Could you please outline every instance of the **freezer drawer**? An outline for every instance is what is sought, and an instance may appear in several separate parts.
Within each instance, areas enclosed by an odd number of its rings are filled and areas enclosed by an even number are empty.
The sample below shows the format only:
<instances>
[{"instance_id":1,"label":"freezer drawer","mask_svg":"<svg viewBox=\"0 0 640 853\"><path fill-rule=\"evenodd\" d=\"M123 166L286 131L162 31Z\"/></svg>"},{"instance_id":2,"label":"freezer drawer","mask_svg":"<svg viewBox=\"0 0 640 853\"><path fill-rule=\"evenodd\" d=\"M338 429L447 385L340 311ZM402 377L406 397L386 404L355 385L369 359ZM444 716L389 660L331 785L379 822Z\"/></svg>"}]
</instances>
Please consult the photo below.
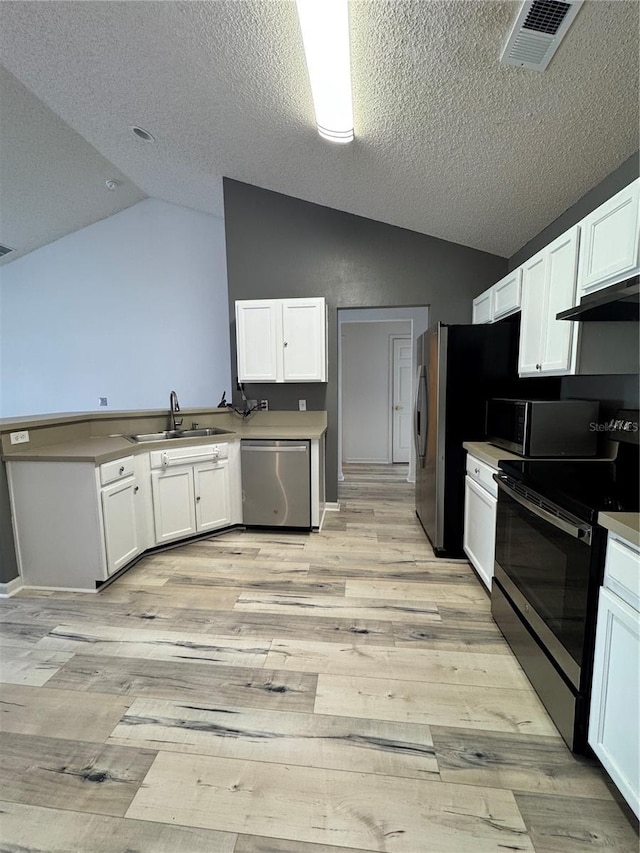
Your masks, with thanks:
<instances>
[{"instance_id":1,"label":"freezer drawer","mask_svg":"<svg viewBox=\"0 0 640 853\"><path fill-rule=\"evenodd\" d=\"M303 440L242 440L241 445L241 459L243 502L243 523L248 526L269 526L311 528L310 488L310 442Z\"/></svg>"}]
</instances>

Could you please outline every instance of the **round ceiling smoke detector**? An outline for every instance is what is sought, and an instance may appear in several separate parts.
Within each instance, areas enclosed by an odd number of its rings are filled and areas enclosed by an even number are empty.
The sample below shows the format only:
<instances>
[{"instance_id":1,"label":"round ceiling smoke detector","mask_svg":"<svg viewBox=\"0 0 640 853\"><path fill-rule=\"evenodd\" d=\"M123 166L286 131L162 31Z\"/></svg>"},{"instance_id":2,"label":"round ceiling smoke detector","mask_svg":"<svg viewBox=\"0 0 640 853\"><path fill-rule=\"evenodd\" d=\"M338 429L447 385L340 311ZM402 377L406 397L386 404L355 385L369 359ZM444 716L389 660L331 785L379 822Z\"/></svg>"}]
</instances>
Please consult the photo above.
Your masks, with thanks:
<instances>
[{"instance_id":1,"label":"round ceiling smoke detector","mask_svg":"<svg viewBox=\"0 0 640 853\"><path fill-rule=\"evenodd\" d=\"M114 179L107 179L105 182L105 186L110 190L115 190L120 184L120 182Z\"/></svg>"},{"instance_id":2,"label":"round ceiling smoke detector","mask_svg":"<svg viewBox=\"0 0 640 853\"><path fill-rule=\"evenodd\" d=\"M155 142L155 137L151 133L144 129L138 126L132 126L131 129L134 135L138 138L146 142Z\"/></svg>"}]
</instances>

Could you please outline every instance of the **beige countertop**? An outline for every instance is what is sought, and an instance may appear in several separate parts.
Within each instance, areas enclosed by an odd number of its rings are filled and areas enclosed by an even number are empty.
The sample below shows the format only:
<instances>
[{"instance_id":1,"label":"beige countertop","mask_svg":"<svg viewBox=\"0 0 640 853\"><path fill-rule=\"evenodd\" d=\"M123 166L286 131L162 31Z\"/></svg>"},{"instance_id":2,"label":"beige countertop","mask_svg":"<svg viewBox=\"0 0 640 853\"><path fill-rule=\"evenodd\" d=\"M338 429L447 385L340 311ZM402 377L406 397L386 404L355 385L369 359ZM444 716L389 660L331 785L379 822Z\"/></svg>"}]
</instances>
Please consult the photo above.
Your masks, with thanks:
<instances>
[{"instance_id":1,"label":"beige countertop","mask_svg":"<svg viewBox=\"0 0 640 853\"><path fill-rule=\"evenodd\" d=\"M32 443L11 446L4 442L4 461L67 461L101 463L125 456L170 447L185 445L205 445L245 439L292 439L311 440L320 439L326 431L327 418L325 412L257 412L246 420L222 410L182 409L180 413L187 424L191 416L198 416L200 426L217 426L229 430L228 434L146 442L134 442L124 436L132 434L154 432L164 427L149 424L152 418L167 418L167 410L158 411L110 413L108 417L102 413L88 413L37 417L32 420L22 419L18 428L34 430ZM112 420L114 428L120 422L121 430L108 435L91 435L91 428L100 428L99 421ZM18 427L16 421L7 426L6 419L0 425L0 432L5 433ZM46 441L49 434L52 441Z\"/></svg>"},{"instance_id":2,"label":"beige countertop","mask_svg":"<svg viewBox=\"0 0 640 853\"><path fill-rule=\"evenodd\" d=\"M504 460L522 460L522 457L507 450L499 448L487 442L464 442L462 447L472 455L491 466L496 467L498 462Z\"/></svg>"},{"instance_id":3,"label":"beige countertop","mask_svg":"<svg viewBox=\"0 0 640 853\"><path fill-rule=\"evenodd\" d=\"M598 523L602 526L634 545L640 548L640 513L624 512L600 512L598 515Z\"/></svg>"}]
</instances>

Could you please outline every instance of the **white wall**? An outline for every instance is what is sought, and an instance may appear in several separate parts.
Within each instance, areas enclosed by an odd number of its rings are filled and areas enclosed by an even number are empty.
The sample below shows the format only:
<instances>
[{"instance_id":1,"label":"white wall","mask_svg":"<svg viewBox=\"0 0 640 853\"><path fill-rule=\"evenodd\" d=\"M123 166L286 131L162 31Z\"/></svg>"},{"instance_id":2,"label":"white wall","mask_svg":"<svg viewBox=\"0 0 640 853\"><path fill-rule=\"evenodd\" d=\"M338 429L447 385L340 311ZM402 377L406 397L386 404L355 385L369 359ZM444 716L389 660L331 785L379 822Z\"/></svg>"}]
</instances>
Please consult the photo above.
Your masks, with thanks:
<instances>
[{"instance_id":1,"label":"white wall","mask_svg":"<svg viewBox=\"0 0 640 853\"><path fill-rule=\"evenodd\" d=\"M342 400L343 456L344 462L363 462L391 463L390 407L392 374L391 369L391 337L396 336L411 337L411 322L393 322L346 323L341 325L342 345Z\"/></svg>"},{"instance_id":2,"label":"white wall","mask_svg":"<svg viewBox=\"0 0 640 853\"><path fill-rule=\"evenodd\" d=\"M215 405L224 389L231 398L230 352L224 220L155 199L146 200L18 259L0 269L0 417L98 409L98 396L108 397L108 410L166 408L170 391L176 389L182 406Z\"/></svg>"}]
</instances>

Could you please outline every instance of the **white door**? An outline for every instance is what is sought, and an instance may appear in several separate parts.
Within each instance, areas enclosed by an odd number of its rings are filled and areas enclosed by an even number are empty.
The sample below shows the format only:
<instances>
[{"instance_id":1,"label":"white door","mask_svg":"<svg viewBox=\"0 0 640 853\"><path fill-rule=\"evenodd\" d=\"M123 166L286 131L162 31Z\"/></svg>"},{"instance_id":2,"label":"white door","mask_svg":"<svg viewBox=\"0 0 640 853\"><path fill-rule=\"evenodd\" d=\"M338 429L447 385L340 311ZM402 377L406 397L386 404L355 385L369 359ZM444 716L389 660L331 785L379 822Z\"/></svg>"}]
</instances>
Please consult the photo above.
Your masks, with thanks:
<instances>
[{"instance_id":1,"label":"white door","mask_svg":"<svg viewBox=\"0 0 640 853\"><path fill-rule=\"evenodd\" d=\"M325 302L324 298L286 300L282 301L282 317L284 381L295 382L326 381L326 343Z\"/></svg>"},{"instance_id":2,"label":"white door","mask_svg":"<svg viewBox=\"0 0 640 853\"><path fill-rule=\"evenodd\" d=\"M236 327L238 380L242 382L276 382L279 378L278 361L282 359L281 346L281 308L278 300L246 300L236 302Z\"/></svg>"},{"instance_id":3,"label":"white door","mask_svg":"<svg viewBox=\"0 0 640 853\"><path fill-rule=\"evenodd\" d=\"M196 516L196 523L198 532L225 526L230 523L229 472L227 459L217 462L194 465L194 480Z\"/></svg>"},{"instance_id":4,"label":"white door","mask_svg":"<svg viewBox=\"0 0 640 853\"><path fill-rule=\"evenodd\" d=\"M412 359L412 343L411 338L393 338L393 384L392 417L392 463L408 463L410 458L411 430L412 379L413 372Z\"/></svg>"},{"instance_id":5,"label":"white door","mask_svg":"<svg viewBox=\"0 0 640 853\"><path fill-rule=\"evenodd\" d=\"M102 489L102 500L104 535L107 558L107 570L110 575L125 565L139 553L140 549L138 538L136 511L136 495L138 487L134 478L129 478Z\"/></svg>"},{"instance_id":6,"label":"white door","mask_svg":"<svg viewBox=\"0 0 640 853\"><path fill-rule=\"evenodd\" d=\"M170 468L159 471L151 471L156 539L157 544L187 536L196 532L196 525L194 497L193 467L184 467Z\"/></svg>"},{"instance_id":7,"label":"white door","mask_svg":"<svg viewBox=\"0 0 640 853\"><path fill-rule=\"evenodd\" d=\"M522 308L518 371L520 375L538 375L541 368L541 347L543 328L545 316L544 303L547 258L546 251L537 254L522 266Z\"/></svg>"},{"instance_id":8,"label":"white door","mask_svg":"<svg viewBox=\"0 0 640 853\"><path fill-rule=\"evenodd\" d=\"M546 248L547 260L547 278L545 290L545 316L543 330L540 372L554 374L571 372L573 363L574 348L574 337L577 333L577 323L555 319L557 314L572 307L575 303L579 226L575 226L552 243Z\"/></svg>"}]
</instances>

